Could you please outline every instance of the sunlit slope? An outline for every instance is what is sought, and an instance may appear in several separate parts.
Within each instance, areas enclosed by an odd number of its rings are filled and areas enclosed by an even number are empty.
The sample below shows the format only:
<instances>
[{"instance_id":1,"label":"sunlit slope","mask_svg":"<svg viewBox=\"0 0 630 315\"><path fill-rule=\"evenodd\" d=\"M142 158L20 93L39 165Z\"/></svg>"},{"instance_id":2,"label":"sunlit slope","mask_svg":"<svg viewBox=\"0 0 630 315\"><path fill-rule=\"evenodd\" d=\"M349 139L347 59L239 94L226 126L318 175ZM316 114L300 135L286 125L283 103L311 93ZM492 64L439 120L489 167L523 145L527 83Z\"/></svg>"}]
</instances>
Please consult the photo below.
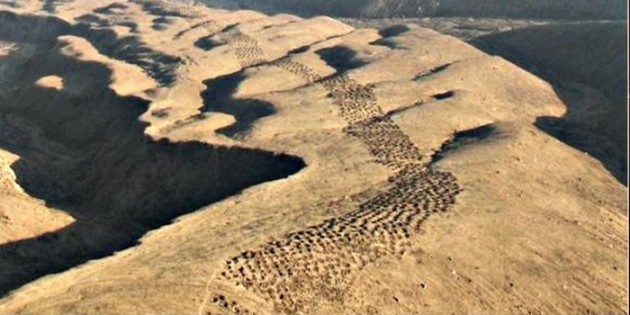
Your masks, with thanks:
<instances>
[{"instance_id":1,"label":"sunlit slope","mask_svg":"<svg viewBox=\"0 0 630 315\"><path fill-rule=\"evenodd\" d=\"M0 195L3 214L0 225L10 241L0 244L0 314L34 314L230 314L575 313L617 314L627 309L627 244L626 189L599 162L536 127L540 117L562 118L568 109L550 84L500 57L493 57L457 39L412 25L401 25L383 30L356 29L329 17L301 18L287 14L270 15L248 10L230 11L158 1L51 1L0 2L0 125ZM28 214L39 215L31 229ZM41 218L57 218L42 227Z\"/></svg>"}]
</instances>

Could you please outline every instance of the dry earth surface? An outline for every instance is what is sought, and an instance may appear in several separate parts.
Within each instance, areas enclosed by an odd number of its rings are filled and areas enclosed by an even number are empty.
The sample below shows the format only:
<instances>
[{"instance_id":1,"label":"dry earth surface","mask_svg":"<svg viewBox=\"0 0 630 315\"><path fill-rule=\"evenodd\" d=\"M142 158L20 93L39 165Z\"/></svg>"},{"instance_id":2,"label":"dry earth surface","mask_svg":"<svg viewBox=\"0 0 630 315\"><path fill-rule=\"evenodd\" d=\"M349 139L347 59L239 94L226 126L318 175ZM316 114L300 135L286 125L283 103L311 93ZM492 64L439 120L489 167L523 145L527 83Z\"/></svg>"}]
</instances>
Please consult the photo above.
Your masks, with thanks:
<instances>
[{"instance_id":1,"label":"dry earth surface","mask_svg":"<svg viewBox=\"0 0 630 315\"><path fill-rule=\"evenodd\" d=\"M200 2L227 8L253 7L273 14L288 11L308 16L316 12L332 15L353 27L385 29L400 24L414 24L462 39L488 54L500 56L539 76L549 82L569 109L563 118L541 117L537 122L538 127L566 143L599 159L616 178L627 186L627 49L628 45L627 22L627 2L615 0L589 1L570 1L570 5L562 0L544 0L506 1L484 0L469 2L456 0L448 1L420 0L340 1L309 1L276 0L254 1L204 0ZM413 13L414 8L425 8Z\"/></svg>"},{"instance_id":2,"label":"dry earth surface","mask_svg":"<svg viewBox=\"0 0 630 315\"><path fill-rule=\"evenodd\" d=\"M159 1L69 0L0 1L0 302L0 314L280 314L409 314L492 313L515 314L627 314L628 236L626 189L600 161L539 129L541 119L569 117L564 99L552 85L500 57L493 57L458 39L410 24L381 29L355 28L328 17L302 18L285 14L267 15L249 10L233 11Z\"/></svg>"},{"instance_id":3,"label":"dry earth surface","mask_svg":"<svg viewBox=\"0 0 630 315\"><path fill-rule=\"evenodd\" d=\"M563 118L541 117L537 123L539 127L569 144L596 157L603 162L619 181L627 185L628 138L627 133L628 101L627 47L628 42L627 21L592 21L575 23L555 23L529 27L477 37L471 43L487 52L500 55L540 76L552 84L556 92L567 106L568 112Z\"/></svg>"},{"instance_id":4,"label":"dry earth surface","mask_svg":"<svg viewBox=\"0 0 630 315\"><path fill-rule=\"evenodd\" d=\"M195 2L235 9L247 8L265 11L269 13L281 11L295 13L301 15L324 14L347 17L375 18L446 17L503 18L567 19L573 20L594 19L624 19L626 15L627 1L623 0L479 0L473 1L451 0L347 0L341 1L319 0L196 0ZM177 1L190 3L194 0L179 0Z\"/></svg>"},{"instance_id":5,"label":"dry earth surface","mask_svg":"<svg viewBox=\"0 0 630 315\"><path fill-rule=\"evenodd\" d=\"M536 122L539 127L566 143L599 159L616 178L627 186L627 94L627 21L583 21L533 20L455 18L387 19L343 18L343 21L356 27L371 27L381 29L404 23L415 24L463 39L486 53L503 57L548 81L568 108L566 115L561 118L542 117Z\"/></svg>"}]
</instances>

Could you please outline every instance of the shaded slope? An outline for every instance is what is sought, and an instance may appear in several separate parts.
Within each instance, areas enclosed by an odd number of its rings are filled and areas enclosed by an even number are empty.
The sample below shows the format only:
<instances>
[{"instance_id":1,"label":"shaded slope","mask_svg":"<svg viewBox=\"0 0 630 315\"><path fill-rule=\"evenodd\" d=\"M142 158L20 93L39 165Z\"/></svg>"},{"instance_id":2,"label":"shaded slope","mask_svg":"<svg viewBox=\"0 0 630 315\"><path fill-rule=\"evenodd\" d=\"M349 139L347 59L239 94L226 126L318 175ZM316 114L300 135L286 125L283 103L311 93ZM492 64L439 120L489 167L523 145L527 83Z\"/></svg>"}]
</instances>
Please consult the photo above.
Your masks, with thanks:
<instances>
[{"instance_id":1,"label":"shaded slope","mask_svg":"<svg viewBox=\"0 0 630 315\"><path fill-rule=\"evenodd\" d=\"M481 37L474 40L473 44L486 52L499 55L537 74L552 84L558 94L568 106L568 114L562 119L539 119L539 126L565 142L596 157L605 163L608 169L621 181L626 183L627 171L626 167L627 159L627 99L626 46L627 40L626 23L592 23L566 24L539 26ZM589 87L600 92L605 98L598 97L596 92L589 91Z\"/></svg>"},{"instance_id":2,"label":"shaded slope","mask_svg":"<svg viewBox=\"0 0 630 315\"><path fill-rule=\"evenodd\" d=\"M147 102L139 98L118 96L108 88L111 71L98 63L78 61L63 54L64 42L55 42L55 35L30 42L37 44L37 52L22 63L7 57L0 60L4 65L22 69L12 79L17 88L0 93L0 134L7 136L0 139L0 148L16 153L22 158L12 166L18 182L27 193L71 214L77 222L64 229L35 238L0 246L0 295L45 274L62 271L91 259L103 257L130 246L147 231L168 223L176 217L260 183L289 176L305 166L300 158L258 150L212 146L197 142L173 143L163 140L155 142L143 135L145 126L136 119L147 109ZM40 78L51 73L63 78L63 89L43 88L32 84ZM40 25L40 18L20 17L17 22L27 25ZM0 39L6 38L4 32L0 32ZM20 138L10 136L21 133Z\"/></svg>"},{"instance_id":3,"label":"shaded slope","mask_svg":"<svg viewBox=\"0 0 630 315\"><path fill-rule=\"evenodd\" d=\"M254 99L241 99L233 97L237 90L239 84L246 78L242 70L233 74L230 74L213 79L205 81L207 88L202 94L204 101L204 111L213 112L219 112L231 115L235 117L236 121L233 125L217 130L218 133L232 137L246 133L253 123L260 118L274 114L275 110L272 104L262 101Z\"/></svg>"},{"instance_id":4,"label":"shaded slope","mask_svg":"<svg viewBox=\"0 0 630 315\"><path fill-rule=\"evenodd\" d=\"M106 25L97 16L85 15L78 18L82 23L71 25L65 21L55 17L43 18L34 16L26 20L11 12L0 11L0 23L3 27L0 33L6 40L35 43L43 41L50 41L59 36L66 35L73 35L85 38L101 53L111 58L121 60L139 67L149 76L162 85L167 85L173 83L176 69L180 61L177 57L166 55L148 47L135 35L120 37L112 30L101 28Z\"/></svg>"},{"instance_id":5,"label":"shaded slope","mask_svg":"<svg viewBox=\"0 0 630 315\"><path fill-rule=\"evenodd\" d=\"M443 0L352 0L337 1L323 0L309 0L305 1L293 0L244 0L236 1L214 0L202 0L202 2L212 6L225 6L231 8L249 8L271 12L279 12L288 11L307 15L321 14L351 17L401 17L444 16L493 17L568 19L625 19L626 1L620 0L489 0L477 1Z\"/></svg>"}]
</instances>

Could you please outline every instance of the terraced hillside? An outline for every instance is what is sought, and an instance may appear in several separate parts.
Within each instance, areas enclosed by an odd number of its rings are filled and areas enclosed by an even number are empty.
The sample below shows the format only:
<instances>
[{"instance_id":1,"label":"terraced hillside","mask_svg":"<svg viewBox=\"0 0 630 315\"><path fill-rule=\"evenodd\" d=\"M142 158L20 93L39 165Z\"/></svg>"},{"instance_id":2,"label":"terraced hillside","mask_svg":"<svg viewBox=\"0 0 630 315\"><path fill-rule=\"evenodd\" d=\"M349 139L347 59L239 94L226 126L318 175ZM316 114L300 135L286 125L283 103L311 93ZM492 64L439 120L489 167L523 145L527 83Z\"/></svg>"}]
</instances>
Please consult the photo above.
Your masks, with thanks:
<instances>
[{"instance_id":1,"label":"terraced hillside","mask_svg":"<svg viewBox=\"0 0 630 315\"><path fill-rule=\"evenodd\" d=\"M400 25L381 30L354 28L328 17L301 18L287 14L269 15L247 10L233 11L160 1L68 0L0 1L0 313L85 313L262 314L555 313L622 313L627 307L627 239L626 190L599 161L552 137L535 124L542 117L563 117L567 108L550 84L499 57L492 57L457 39L412 25Z\"/></svg>"}]
</instances>

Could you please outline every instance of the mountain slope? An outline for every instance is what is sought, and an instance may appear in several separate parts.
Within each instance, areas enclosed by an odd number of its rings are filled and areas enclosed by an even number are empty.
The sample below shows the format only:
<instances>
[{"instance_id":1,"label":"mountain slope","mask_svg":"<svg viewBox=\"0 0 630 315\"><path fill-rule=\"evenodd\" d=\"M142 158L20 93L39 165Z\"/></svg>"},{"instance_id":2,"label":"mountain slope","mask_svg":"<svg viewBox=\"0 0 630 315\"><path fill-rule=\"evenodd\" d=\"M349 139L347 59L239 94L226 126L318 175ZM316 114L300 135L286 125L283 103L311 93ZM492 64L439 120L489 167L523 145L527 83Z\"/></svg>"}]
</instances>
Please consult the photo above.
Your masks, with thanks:
<instances>
[{"instance_id":1,"label":"mountain slope","mask_svg":"<svg viewBox=\"0 0 630 315\"><path fill-rule=\"evenodd\" d=\"M292 12L309 15L316 14L323 14L348 17L438 17L454 16L496 18L557 19L626 19L627 2L622 0L497 0L468 1L454 0L357 0L337 1L315 0L300 1L292 0L265 0L261 1L241 0L237 1L215 0L202 0L202 2L212 6L223 6L259 9L268 12Z\"/></svg>"},{"instance_id":2,"label":"mountain slope","mask_svg":"<svg viewBox=\"0 0 630 315\"><path fill-rule=\"evenodd\" d=\"M623 69L627 68L627 38L626 23L621 22L609 23L594 23L558 24L532 27L480 37L474 40L473 44L489 52L505 56L511 61L530 69L553 84L556 91L568 107L568 113L562 120L550 119L541 119L540 126L568 143L595 156L604 162L608 169L621 181L627 183L627 72Z\"/></svg>"},{"instance_id":3,"label":"mountain slope","mask_svg":"<svg viewBox=\"0 0 630 315\"><path fill-rule=\"evenodd\" d=\"M47 314L74 313L106 314L119 313L233 314L324 313L364 314L421 313L621 313L626 309L628 228L624 187L599 162L536 128L539 117L563 117L567 108L548 83L501 58L488 55L460 40L412 25L400 25L384 30L356 29L328 17L301 18L284 14L269 16L251 10L231 11L155 1L26 1L0 6L0 78L0 127L2 228L14 226L20 210L60 218L49 226L9 235L10 241L0 245L1 286L0 313ZM21 209L4 202L16 193L20 192Z\"/></svg>"}]
</instances>

